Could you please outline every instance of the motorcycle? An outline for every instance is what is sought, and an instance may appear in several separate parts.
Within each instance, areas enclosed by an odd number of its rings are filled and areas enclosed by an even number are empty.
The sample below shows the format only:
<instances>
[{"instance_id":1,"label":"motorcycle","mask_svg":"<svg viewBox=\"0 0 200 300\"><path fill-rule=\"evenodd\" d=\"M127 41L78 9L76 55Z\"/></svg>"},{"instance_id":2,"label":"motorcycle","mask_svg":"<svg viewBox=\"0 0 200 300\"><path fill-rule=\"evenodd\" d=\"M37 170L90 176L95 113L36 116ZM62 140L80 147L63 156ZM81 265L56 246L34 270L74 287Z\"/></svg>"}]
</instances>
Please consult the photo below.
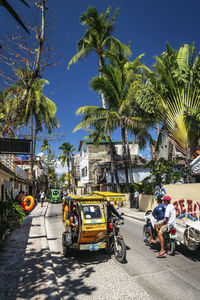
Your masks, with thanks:
<instances>
[{"instance_id":1,"label":"motorcycle","mask_svg":"<svg viewBox=\"0 0 200 300\"><path fill-rule=\"evenodd\" d=\"M125 261L126 257L126 246L124 241L122 235L119 234L120 228L120 226L124 224L124 222L116 217L112 217L107 226L107 247L111 249L114 253L115 257L118 262L122 263Z\"/></svg>"},{"instance_id":2,"label":"motorcycle","mask_svg":"<svg viewBox=\"0 0 200 300\"><path fill-rule=\"evenodd\" d=\"M156 220L153 216L152 213L152 211L147 211L144 218L145 218L146 222L146 223L143 228L143 234L144 242L148 245L153 245L151 244L150 243L151 237L149 229L151 227L153 228L152 232L153 238L155 241L157 238L157 233L154 227ZM173 255L175 254L176 238L176 228L173 226L168 229L168 231L163 235L164 241L164 247L168 255Z\"/></svg>"}]
</instances>

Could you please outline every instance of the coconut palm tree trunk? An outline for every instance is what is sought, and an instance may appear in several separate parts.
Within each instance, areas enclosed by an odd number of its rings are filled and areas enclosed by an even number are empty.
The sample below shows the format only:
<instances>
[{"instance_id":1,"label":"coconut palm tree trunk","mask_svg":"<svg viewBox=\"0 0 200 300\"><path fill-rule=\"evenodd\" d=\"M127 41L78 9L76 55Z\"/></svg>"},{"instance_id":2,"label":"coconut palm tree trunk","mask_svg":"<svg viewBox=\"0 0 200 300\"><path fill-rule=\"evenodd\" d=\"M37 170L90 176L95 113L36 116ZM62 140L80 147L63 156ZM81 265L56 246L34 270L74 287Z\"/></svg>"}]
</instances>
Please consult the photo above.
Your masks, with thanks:
<instances>
[{"instance_id":1,"label":"coconut palm tree trunk","mask_svg":"<svg viewBox=\"0 0 200 300\"><path fill-rule=\"evenodd\" d=\"M111 178L112 192L114 192L114 159L113 146L112 141L111 139L109 129L107 133L108 135L109 145L111 157L111 167L110 172Z\"/></svg>"},{"instance_id":2,"label":"coconut palm tree trunk","mask_svg":"<svg viewBox=\"0 0 200 300\"><path fill-rule=\"evenodd\" d=\"M109 145L111 156L111 170L110 172L111 176L112 192L115 192L114 181L114 176L115 176L117 191L117 192L121 192L121 187L119 181L118 175L116 167L114 163L114 149L109 129L107 129L107 133L108 137Z\"/></svg>"},{"instance_id":3,"label":"coconut palm tree trunk","mask_svg":"<svg viewBox=\"0 0 200 300\"><path fill-rule=\"evenodd\" d=\"M71 187L70 174L70 163L69 158L67 158L67 162L68 172L68 179L69 189L69 193L71 191Z\"/></svg>"},{"instance_id":4,"label":"coconut palm tree trunk","mask_svg":"<svg viewBox=\"0 0 200 300\"><path fill-rule=\"evenodd\" d=\"M128 135L128 131L126 126L125 128L126 144L127 149L128 163L129 165L130 179L132 185L134 183L133 174L133 170L131 162L130 148L129 146Z\"/></svg>"},{"instance_id":5,"label":"coconut palm tree trunk","mask_svg":"<svg viewBox=\"0 0 200 300\"><path fill-rule=\"evenodd\" d=\"M101 91L100 95L101 94L102 103L102 107L105 108L106 108L106 104L104 95ZM99 66L101 69L103 64L102 61L102 55L100 54L98 54ZM99 75L101 78L102 75L100 71Z\"/></svg>"},{"instance_id":6,"label":"coconut palm tree trunk","mask_svg":"<svg viewBox=\"0 0 200 300\"><path fill-rule=\"evenodd\" d=\"M123 125L121 126L122 142L123 157L124 163L125 175L127 190L129 190L129 184L128 171L127 156L126 147L125 130L125 126Z\"/></svg>"},{"instance_id":7,"label":"coconut palm tree trunk","mask_svg":"<svg viewBox=\"0 0 200 300\"><path fill-rule=\"evenodd\" d=\"M34 131L34 135L33 148L33 153L35 159L36 144L37 137L36 139L37 131L36 127Z\"/></svg>"},{"instance_id":8,"label":"coconut palm tree trunk","mask_svg":"<svg viewBox=\"0 0 200 300\"><path fill-rule=\"evenodd\" d=\"M190 173L191 173L190 163L191 153L190 148L187 148L186 151L185 163L186 177L186 183L191 183L191 177Z\"/></svg>"},{"instance_id":9,"label":"coconut palm tree trunk","mask_svg":"<svg viewBox=\"0 0 200 300\"><path fill-rule=\"evenodd\" d=\"M71 171L72 175L72 179L73 193L76 194L77 194L77 190L75 178L74 165L74 156L72 155L71 163L72 169L72 173Z\"/></svg>"},{"instance_id":10,"label":"coconut palm tree trunk","mask_svg":"<svg viewBox=\"0 0 200 300\"><path fill-rule=\"evenodd\" d=\"M30 125L30 134L32 142L33 142L33 114L32 110L33 110L31 107ZM34 149L31 155L31 174L32 180L34 180Z\"/></svg>"}]
</instances>

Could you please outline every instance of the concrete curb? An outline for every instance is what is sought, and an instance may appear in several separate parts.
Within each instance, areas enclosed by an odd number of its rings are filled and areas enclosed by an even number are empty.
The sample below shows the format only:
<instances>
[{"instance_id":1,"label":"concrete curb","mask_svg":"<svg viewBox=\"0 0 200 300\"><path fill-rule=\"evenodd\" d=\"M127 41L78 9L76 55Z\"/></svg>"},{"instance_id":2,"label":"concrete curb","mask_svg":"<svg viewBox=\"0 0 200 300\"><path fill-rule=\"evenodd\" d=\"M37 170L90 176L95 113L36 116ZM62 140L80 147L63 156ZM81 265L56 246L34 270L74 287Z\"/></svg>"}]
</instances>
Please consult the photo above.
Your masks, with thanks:
<instances>
[{"instance_id":1,"label":"concrete curb","mask_svg":"<svg viewBox=\"0 0 200 300\"><path fill-rule=\"evenodd\" d=\"M46 286L47 286L49 290L48 297L52 298L50 299L54 299L58 300L61 299L58 288L58 286L55 273L54 271L52 259L48 241L47 238L47 232L45 220L46 215L48 208L49 204L48 202L43 218L43 222L45 234L46 236L45 247L47 250L47 256L48 256L47 260L45 260L44 264L46 275Z\"/></svg>"}]
</instances>

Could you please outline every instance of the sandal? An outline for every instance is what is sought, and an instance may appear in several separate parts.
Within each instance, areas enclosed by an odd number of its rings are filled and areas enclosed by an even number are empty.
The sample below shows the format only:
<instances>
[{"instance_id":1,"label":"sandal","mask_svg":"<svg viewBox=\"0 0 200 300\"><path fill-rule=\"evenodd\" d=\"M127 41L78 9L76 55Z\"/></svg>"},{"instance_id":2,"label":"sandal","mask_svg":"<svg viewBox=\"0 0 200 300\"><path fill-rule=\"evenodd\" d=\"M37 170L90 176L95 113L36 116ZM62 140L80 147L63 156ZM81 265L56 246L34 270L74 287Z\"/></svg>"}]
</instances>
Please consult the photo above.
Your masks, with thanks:
<instances>
[{"instance_id":1,"label":"sandal","mask_svg":"<svg viewBox=\"0 0 200 300\"><path fill-rule=\"evenodd\" d=\"M166 256L167 255L166 252L163 252L161 255L160 252L157 256L157 258L162 258Z\"/></svg>"}]
</instances>

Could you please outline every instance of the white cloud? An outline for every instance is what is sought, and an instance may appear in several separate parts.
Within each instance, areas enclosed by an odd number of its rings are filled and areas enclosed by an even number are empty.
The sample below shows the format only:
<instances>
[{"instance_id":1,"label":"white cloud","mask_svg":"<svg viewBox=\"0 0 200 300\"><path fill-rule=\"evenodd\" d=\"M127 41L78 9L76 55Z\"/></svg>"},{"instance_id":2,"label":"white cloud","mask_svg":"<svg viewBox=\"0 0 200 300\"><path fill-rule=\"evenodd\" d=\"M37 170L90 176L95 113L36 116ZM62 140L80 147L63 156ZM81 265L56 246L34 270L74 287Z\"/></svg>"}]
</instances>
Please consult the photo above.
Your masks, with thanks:
<instances>
[{"instance_id":1,"label":"white cloud","mask_svg":"<svg viewBox=\"0 0 200 300\"><path fill-rule=\"evenodd\" d=\"M62 175L63 173L67 173L67 167L65 164L65 168L64 166L63 168L61 164L59 160L57 164L56 172L58 175Z\"/></svg>"}]
</instances>

